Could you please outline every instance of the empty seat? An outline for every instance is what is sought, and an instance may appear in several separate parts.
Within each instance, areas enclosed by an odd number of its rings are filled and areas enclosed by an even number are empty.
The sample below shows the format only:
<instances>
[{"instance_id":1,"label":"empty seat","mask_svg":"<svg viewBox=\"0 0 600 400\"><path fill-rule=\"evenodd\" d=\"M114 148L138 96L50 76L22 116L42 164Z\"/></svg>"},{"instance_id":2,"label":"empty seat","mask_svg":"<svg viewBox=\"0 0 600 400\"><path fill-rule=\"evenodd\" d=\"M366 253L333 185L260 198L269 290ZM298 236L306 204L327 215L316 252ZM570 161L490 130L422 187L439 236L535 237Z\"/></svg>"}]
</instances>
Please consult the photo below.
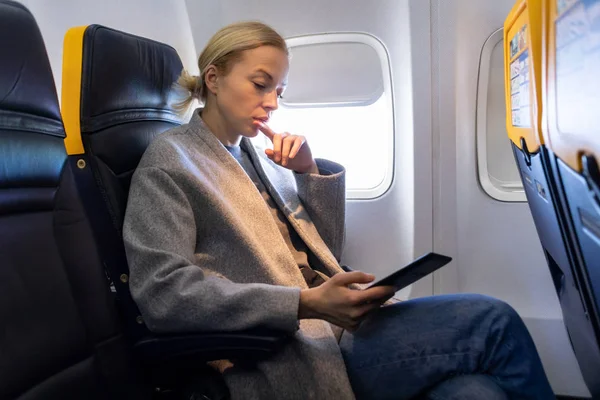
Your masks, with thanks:
<instances>
[{"instance_id":1,"label":"empty seat","mask_svg":"<svg viewBox=\"0 0 600 400\"><path fill-rule=\"evenodd\" d=\"M544 132L542 118L546 103L543 97L544 37L543 11L549 2L541 0L518 0L505 21L504 34L507 122L507 130L534 221L561 306L565 324L584 379L590 391L597 385L600 367L600 349L597 337L597 324L594 315L590 315L590 292L581 279L581 263L567 213L565 211L565 200L562 194L552 146Z\"/></svg>"},{"instance_id":2,"label":"empty seat","mask_svg":"<svg viewBox=\"0 0 600 400\"><path fill-rule=\"evenodd\" d=\"M136 398L148 395L138 388L127 345L120 330L115 306L97 252L89 226L79 200L63 143L65 135L54 83L43 40L34 18L25 7L15 2L0 0L0 144L0 324L2 331L0 338L0 399L59 399L72 398L91 399Z\"/></svg>"}]
</instances>

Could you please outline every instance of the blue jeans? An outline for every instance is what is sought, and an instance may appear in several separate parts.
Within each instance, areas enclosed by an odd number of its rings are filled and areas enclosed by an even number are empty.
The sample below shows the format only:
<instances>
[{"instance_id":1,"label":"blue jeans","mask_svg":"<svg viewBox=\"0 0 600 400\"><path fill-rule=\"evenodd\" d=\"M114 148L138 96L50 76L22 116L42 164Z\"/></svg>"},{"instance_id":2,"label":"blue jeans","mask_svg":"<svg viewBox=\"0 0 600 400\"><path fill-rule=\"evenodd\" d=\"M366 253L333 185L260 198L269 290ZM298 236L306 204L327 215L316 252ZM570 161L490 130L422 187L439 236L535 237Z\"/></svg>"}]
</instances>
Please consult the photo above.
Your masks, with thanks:
<instances>
[{"instance_id":1,"label":"blue jeans","mask_svg":"<svg viewBox=\"0 0 600 400\"><path fill-rule=\"evenodd\" d=\"M350 380L357 399L484 399L488 400L513 399L555 399L530 334L518 314L507 304L489 297L478 295L459 294L420 298L383 307L368 317L354 333L344 332L340 344Z\"/></svg>"}]
</instances>

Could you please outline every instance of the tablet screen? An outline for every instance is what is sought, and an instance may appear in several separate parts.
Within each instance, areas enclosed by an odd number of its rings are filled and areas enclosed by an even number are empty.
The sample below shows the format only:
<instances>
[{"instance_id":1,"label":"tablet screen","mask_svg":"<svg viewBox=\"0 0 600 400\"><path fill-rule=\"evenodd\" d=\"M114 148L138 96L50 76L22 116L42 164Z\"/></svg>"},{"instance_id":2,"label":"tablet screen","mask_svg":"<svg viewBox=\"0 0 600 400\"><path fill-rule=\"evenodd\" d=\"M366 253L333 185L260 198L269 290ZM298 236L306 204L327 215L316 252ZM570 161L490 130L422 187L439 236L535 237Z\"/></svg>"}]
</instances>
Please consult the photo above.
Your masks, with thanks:
<instances>
[{"instance_id":1,"label":"tablet screen","mask_svg":"<svg viewBox=\"0 0 600 400\"><path fill-rule=\"evenodd\" d=\"M367 287L382 286L394 286L397 292L422 278L430 274L450 262L453 258L435 253L429 253L417 259L410 264L380 280L377 281L369 286Z\"/></svg>"}]
</instances>

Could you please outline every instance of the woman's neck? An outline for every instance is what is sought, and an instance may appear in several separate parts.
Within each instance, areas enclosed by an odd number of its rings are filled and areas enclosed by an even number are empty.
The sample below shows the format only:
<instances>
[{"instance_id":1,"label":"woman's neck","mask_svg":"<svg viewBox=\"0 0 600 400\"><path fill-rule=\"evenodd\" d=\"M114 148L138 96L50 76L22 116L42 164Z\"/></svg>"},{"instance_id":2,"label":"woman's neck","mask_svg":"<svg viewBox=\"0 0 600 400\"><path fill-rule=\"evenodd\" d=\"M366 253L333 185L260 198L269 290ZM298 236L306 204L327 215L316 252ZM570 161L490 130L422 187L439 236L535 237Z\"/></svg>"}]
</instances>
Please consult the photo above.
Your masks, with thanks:
<instances>
[{"instance_id":1,"label":"woman's neck","mask_svg":"<svg viewBox=\"0 0 600 400\"><path fill-rule=\"evenodd\" d=\"M232 133L227 127L226 122L216 108L206 106L201 112L200 116L209 129L219 140L224 146L238 146L243 135Z\"/></svg>"}]
</instances>

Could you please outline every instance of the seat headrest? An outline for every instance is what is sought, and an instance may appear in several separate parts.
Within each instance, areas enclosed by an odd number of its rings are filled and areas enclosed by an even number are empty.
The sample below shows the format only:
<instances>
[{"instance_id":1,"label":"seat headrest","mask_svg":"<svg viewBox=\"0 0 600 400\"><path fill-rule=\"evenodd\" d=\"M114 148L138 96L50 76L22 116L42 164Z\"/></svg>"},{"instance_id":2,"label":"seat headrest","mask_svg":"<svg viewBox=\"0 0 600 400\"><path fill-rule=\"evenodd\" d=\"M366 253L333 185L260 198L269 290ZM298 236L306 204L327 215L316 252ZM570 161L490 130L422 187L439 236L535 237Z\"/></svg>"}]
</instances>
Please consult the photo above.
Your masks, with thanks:
<instances>
[{"instance_id":1,"label":"seat headrest","mask_svg":"<svg viewBox=\"0 0 600 400\"><path fill-rule=\"evenodd\" d=\"M168 45L148 39L98 25L70 28L65 37L63 60L62 109L67 133L66 146L69 156L88 157L98 183L109 200L115 223L121 224L131 177L148 145L157 135L183 122L173 106L180 100L179 93L173 87L183 69L182 63L175 49Z\"/></svg>"},{"instance_id":2,"label":"seat headrest","mask_svg":"<svg viewBox=\"0 0 600 400\"><path fill-rule=\"evenodd\" d=\"M35 131L63 136L64 134L54 80L43 40L35 19L29 11L21 4L11 1L1 0L0 5L0 52L2 61L0 63L0 129Z\"/></svg>"},{"instance_id":3,"label":"seat headrest","mask_svg":"<svg viewBox=\"0 0 600 400\"><path fill-rule=\"evenodd\" d=\"M9 204L16 204L24 200L13 191L18 188L49 188L57 185L66 157L63 139L65 135L53 77L43 40L36 22L32 15L23 5L10 1L0 0L0 112L0 189L7 189L0 194L0 205L6 210Z\"/></svg>"},{"instance_id":4,"label":"seat headrest","mask_svg":"<svg viewBox=\"0 0 600 400\"><path fill-rule=\"evenodd\" d=\"M184 68L175 49L163 43L119 31L99 25L89 25L83 35L81 87L81 133L85 135L123 123L149 121L163 121L177 123L181 122L173 107L178 100L172 86Z\"/></svg>"}]
</instances>

